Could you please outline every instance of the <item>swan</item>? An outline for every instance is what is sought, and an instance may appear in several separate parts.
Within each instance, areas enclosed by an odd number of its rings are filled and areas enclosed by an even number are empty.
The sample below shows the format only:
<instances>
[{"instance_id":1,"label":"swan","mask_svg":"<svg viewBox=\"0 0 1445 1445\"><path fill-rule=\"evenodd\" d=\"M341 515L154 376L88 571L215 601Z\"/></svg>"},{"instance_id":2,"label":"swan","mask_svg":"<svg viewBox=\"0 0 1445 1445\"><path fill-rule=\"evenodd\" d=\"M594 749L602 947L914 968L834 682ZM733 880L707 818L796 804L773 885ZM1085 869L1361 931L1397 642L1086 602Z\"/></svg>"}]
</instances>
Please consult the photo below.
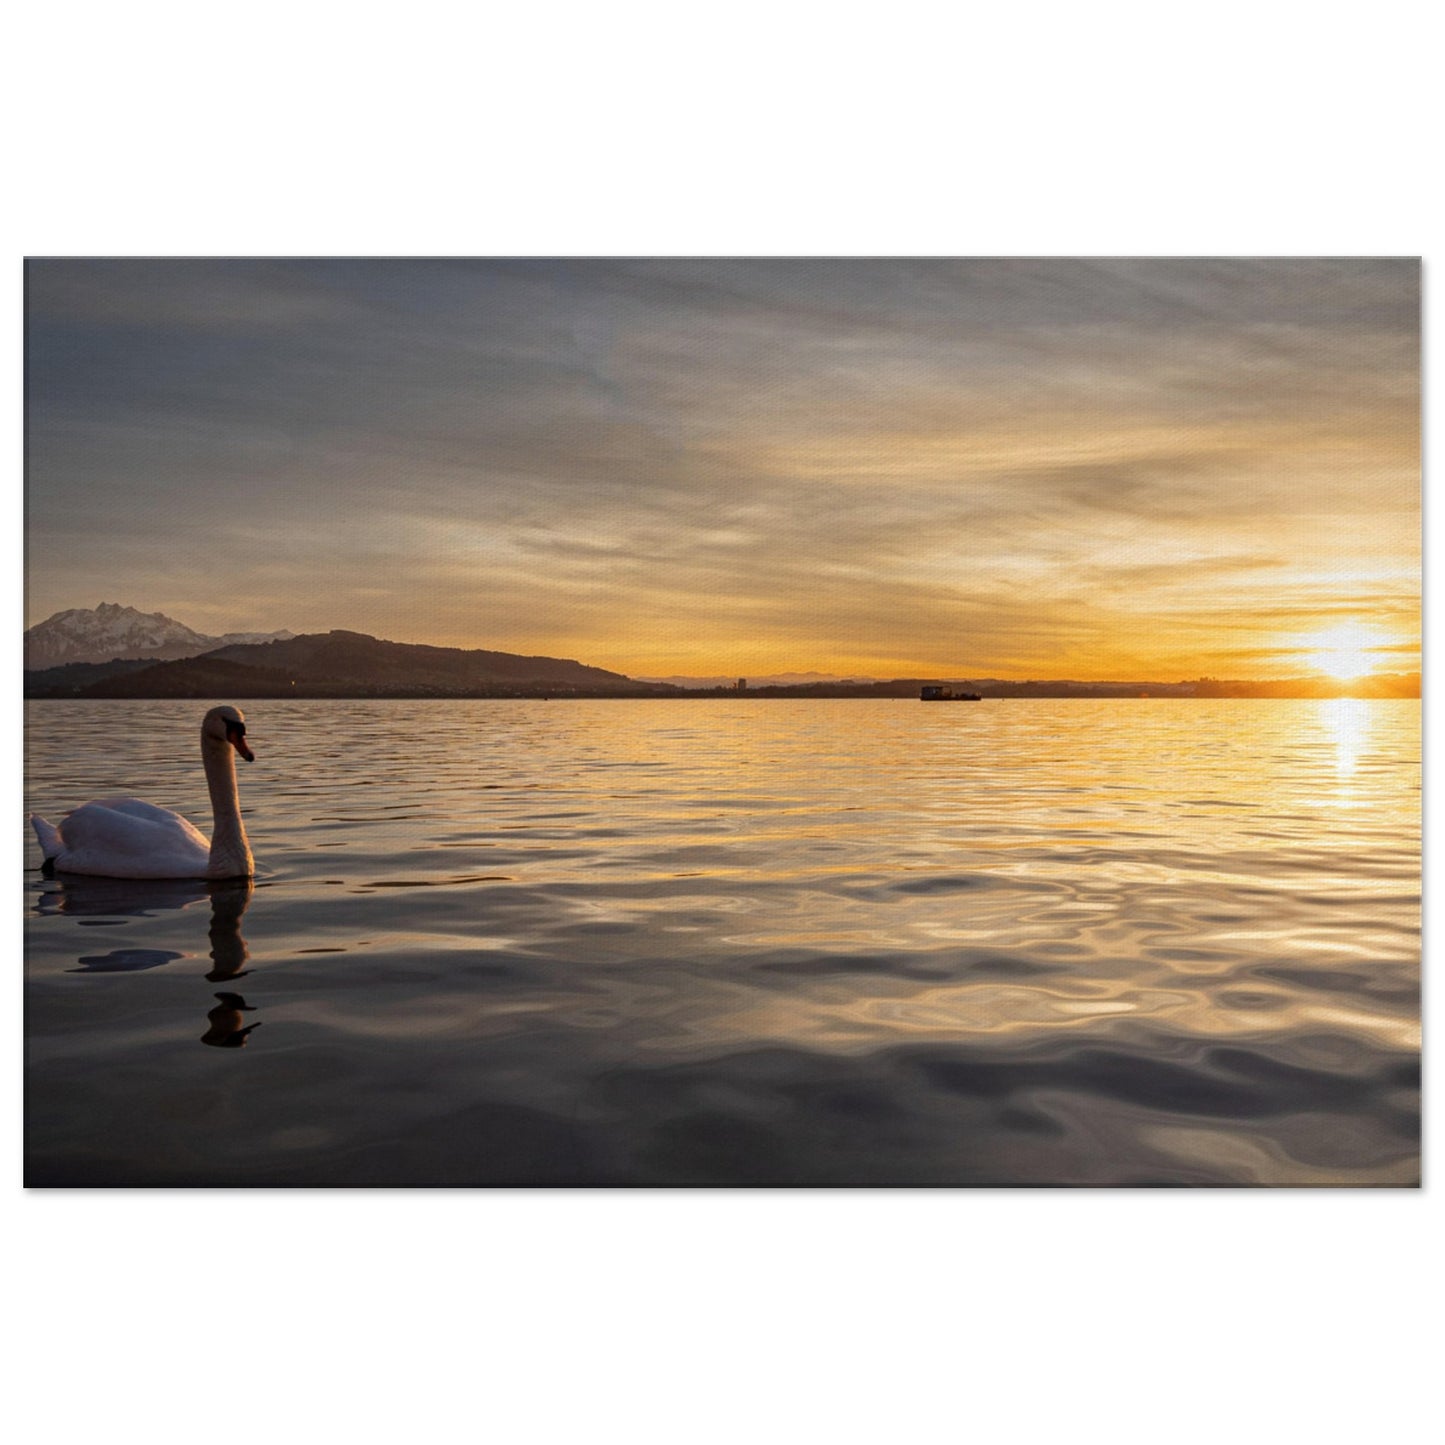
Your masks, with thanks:
<instances>
[{"instance_id":1,"label":"swan","mask_svg":"<svg viewBox=\"0 0 1445 1445\"><path fill-rule=\"evenodd\" d=\"M255 866L239 810L234 753L251 762L255 757L245 740L244 714L232 706L220 706L207 712L201 726L201 753L215 820L210 843L189 821L172 811L127 796L92 801L64 815L57 827L36 814L29 815L44 855L47 871L115 878L148 879L191 878L225 879L253 876Z\"/></svg>"}]
</instances>

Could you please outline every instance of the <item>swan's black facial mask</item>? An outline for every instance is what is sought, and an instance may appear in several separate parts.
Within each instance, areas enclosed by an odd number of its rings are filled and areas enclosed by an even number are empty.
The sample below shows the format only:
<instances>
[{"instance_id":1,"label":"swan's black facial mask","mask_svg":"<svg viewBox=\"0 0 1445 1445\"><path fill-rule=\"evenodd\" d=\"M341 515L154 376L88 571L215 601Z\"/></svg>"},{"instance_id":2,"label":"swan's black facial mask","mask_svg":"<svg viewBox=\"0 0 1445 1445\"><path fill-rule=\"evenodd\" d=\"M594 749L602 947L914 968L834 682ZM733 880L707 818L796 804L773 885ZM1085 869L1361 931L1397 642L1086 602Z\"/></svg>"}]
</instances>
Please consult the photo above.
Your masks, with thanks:
<instances>
[{"instance_id":1,"label":"swan's black facial mask","mask_svg":"<svg viewBox=\"0 0 1445 1445\"><path fill-rule=\"evenodd\" d=\"M244 759L249 762L254 760L254 754L244 740L246 729L243 723L231 722L226 723L226 732L227 740Z\"/></svg>"}]
</instances>

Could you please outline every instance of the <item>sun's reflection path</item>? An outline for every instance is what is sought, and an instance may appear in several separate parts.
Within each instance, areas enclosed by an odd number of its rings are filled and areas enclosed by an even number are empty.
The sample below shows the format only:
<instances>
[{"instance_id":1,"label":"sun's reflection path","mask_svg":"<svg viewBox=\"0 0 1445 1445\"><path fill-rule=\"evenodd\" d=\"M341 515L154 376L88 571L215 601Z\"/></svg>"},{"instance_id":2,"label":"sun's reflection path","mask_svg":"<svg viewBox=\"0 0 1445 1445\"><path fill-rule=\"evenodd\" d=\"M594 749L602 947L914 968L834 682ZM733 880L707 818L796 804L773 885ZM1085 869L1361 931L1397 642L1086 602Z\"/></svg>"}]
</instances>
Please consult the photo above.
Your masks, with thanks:
<instances>
[{"instance_id":1,"label":"sun's reflection path","mask_svg":"<svg viewBox=\"0 0 1445 1445\"><path fill-rule=\"evenodd\" d=\"M1372 723L1371 703L1362 699L1338 698L1321 703L1321 717L1335 746L1335 763L1337 779L1343 789L1347 789L1356 774L1360 759L1369 741Z\"/></svg>"}]
</instances>

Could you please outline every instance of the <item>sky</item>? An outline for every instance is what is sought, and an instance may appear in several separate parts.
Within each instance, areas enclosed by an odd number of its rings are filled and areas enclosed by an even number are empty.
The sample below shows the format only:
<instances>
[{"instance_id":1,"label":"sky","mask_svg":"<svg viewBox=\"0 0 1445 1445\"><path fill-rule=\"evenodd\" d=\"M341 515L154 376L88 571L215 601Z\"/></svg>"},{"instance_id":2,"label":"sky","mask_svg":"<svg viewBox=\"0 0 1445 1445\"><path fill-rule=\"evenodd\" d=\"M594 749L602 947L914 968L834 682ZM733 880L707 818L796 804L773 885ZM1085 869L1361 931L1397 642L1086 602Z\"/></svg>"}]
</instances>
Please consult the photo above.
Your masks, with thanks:
<instances>
[{"instance_id":1,"label":"sky","mask_svg":"<svg viewBox=\"0 0 1445 1445\"><path fill-rule=\"evenodd\" d=\"M895 260L53 260L27 263L27 626L63 609L118 601L207 631L348 628L395 640L573 658L636 677L819 671L843 676L1127 679L1300 676L1343 637L1373 671L1417 671L1420 664L1419 266L1413 259Z\"/></svg>"}]
</instances>

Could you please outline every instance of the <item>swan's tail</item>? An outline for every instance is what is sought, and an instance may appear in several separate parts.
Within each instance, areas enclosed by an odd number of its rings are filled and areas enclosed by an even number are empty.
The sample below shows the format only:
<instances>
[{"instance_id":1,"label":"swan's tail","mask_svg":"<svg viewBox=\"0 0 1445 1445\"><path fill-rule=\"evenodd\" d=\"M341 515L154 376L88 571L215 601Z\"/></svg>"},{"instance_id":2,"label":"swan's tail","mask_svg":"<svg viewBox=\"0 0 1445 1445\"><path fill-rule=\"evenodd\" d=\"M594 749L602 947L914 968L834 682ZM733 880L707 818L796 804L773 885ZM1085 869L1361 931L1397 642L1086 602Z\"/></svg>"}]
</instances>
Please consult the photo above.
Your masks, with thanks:
<instances>
[{"instance_id":1,"label":"swan's tail","mask_svg":"<svg viewBox=\"0 0 1445 1445\"><path fill-rule=\"evenodd\" d=\"M31 813L29 817L42 850L45 859L48 863L59 855L63 847L61 836L57 828L37 814Z\"/></svg>"}]
</instances>

